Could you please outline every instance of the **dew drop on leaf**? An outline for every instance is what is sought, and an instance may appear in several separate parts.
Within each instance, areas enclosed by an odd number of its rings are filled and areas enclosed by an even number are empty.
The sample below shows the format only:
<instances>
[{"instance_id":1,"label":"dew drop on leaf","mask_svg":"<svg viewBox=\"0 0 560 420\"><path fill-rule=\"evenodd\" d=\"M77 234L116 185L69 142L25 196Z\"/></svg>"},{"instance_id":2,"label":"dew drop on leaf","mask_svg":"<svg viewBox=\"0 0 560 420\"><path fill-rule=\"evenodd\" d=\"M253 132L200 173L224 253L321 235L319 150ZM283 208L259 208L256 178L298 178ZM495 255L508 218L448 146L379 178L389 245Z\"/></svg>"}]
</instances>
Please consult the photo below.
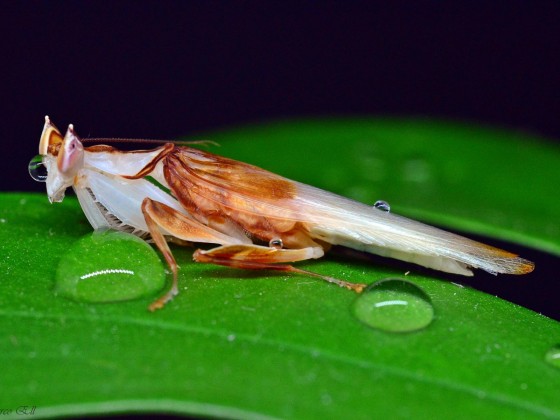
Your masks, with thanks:
<instances>
[{"instance_id":1,"label":"dew drop on leaf","mask_svg":"<svg viewBox=\"0 0 560 420\"><path fill-rule=\"evenodd\" d=\"M389 278L375 283L367 288L355 301L352 308L354 314L358 320L371 327L388 332L411 332L420 330L428 326L434 318L434 310L429 297L421 288L406 280Z\"/></svg>"},{"instance_id":2,"label":"dew drop on leaf","mask_svg":"<svg viewBox=\"0 0 560 420\"><path fill-rule=\"evenodd\" d=\"M153 248L143 240L131 234L117 231L107 231L88 234L75 243L61 259L57 269L55 290L56 294L78 301L93 302L112 302L136 299L141 297L153 295L164 287L166 279L165 271L162 262Z\"/></svg>"},{"instance_id":3,"label":"dew drop on leaf","mask_svg":"<svg viewBox=\"0 0 560 420\"><path fill-rule=\"evenodd\" d=\"M548 350L545 356L545 361L549 364L556 367L560 368L560 345L555 345L557 346L554 346Z\"/></svg>"}]
</instances>

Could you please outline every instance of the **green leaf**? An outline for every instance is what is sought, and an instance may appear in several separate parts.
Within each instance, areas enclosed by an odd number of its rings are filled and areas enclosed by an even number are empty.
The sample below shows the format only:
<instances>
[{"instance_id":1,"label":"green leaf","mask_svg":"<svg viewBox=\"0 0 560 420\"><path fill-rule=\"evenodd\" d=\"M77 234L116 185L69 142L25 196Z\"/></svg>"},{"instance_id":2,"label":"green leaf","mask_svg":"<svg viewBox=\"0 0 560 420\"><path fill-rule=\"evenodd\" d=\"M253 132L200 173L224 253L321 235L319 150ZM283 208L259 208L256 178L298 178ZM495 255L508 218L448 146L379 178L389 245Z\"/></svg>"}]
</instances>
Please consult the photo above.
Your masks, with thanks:
<instances>
[{"instance_id":1,"label":"green leaf","mask_svg":"<svg viewBox=\"0 0 560 420\"><path fill-rule=\"evenodd\" d=\"M382 259L347 258L333 253L322 260L297 265L306 269L357 282L369 283L391 277L405 278L420 287L432 302L435 319L425 328L413 333L388 333L368 327L353 315L356 294L307 277L243 271L191 263L192 250L175 246L173 250L181 267L181 293L162 310L152 314L145 309L152 298L108 304L76 302L54 295L54 281L58 263L70 247L91 230L75 199L51 206L44 194L1 194L0 199L0 275L0 358L2 365L0 407L16 418L18 406L36 406L36 417L123 412L163 412L245 418L286 417L340 418L405 417L560 417L560 369L551 362L551 350L560 343L560 323L490 295L443 280L439 274L408 265L385 266ZM336 120L290 122L248 127L204 136L222 143L215 152L262 166L277 173L373 204L378 198L390 202L392 210L439 224L517 242L560 255L559 200L552 200L560 183L557 167L560 150L532 136L446 123L400 120Z\"/></svg>"}]
</instances>

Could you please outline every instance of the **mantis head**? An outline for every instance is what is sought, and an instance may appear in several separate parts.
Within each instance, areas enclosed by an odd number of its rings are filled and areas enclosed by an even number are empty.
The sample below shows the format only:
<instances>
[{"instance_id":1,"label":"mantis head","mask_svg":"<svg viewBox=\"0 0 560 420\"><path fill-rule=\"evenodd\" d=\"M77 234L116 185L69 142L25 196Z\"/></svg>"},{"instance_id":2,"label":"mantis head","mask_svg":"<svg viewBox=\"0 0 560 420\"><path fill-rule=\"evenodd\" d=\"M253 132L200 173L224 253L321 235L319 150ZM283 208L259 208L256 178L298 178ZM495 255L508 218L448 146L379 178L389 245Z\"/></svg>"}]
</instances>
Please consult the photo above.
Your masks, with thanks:
<instances>
[{"instance_id":1,"label":"mantis head","mask_svg":"<svg viewBox=\"0 0 560 420\"><path fill-rule=\"evenodd\" d=\"M40 168L36 159L32 160L30 164L30 174L35 180L46 182L46 186L49 199L52 202L59 202L63 200L66 188L75 184L75 179L84 163L84 149L82 143L76 134L72 124L70 124L64 138L55 125L50 122L50 118L46 115L44 128L41 136L39 148L39 153L42 159L42 165L47 172L46 178L37 174L34 170Z\"/></svg>"}]
</instances>

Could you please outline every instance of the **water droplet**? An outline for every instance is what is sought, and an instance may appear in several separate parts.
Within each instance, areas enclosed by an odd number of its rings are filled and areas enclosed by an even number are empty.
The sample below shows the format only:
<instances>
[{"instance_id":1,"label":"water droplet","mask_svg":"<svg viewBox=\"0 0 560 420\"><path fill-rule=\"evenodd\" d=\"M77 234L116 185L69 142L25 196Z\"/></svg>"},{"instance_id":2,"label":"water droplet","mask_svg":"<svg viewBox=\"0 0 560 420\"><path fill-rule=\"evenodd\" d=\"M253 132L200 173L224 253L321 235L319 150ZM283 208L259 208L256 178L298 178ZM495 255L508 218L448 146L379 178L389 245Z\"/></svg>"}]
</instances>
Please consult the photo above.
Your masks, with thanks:
<instances>
[{"instance_id":1,"label":"water droplet","mask_svg":"<svg viewBox=\"0 0 560 420\"><path fill-rule=\"evenodd\" d=\"M390 206L388 202L381 200L379 200L374 203L374 207L385 212L390 212Z\"/></svg>"},{"instance_id":2,"label":"water droplet","mask_svg":"<svg viewBox=\"0 0 560 420\"><path fill-rule=\"evenodd\" d=\"M41 155L37 155L33 158L32 158L28 165L28 170L30 175L35 181L42 182L46 182L47 177L48 173L46 168L42 161L43 157Z\"/></svg>"},{"instance_id":3,"label":"water droplet","mask_svg":"<svg viewBox=\"0 0 560 420\"><path fill-rule=\"evenodd\" d=\"M166 279L164 268L155 250L143 240L131 234L115 231L104 231L86 235L70 248L68 252L61 259L57 269L55 292L60 295L77 301L94 302L111 302L135 299L145 296L153 295L164 287Z\"/></svg>"},{"instance_id":4,"label":"water droplet","mask_svg":"<svg viewBox=\"0 0 560 420\"><path fill-rule=\"evenodd\" d=\"M560 345L557 345L552 347L552 348L548 350L545 356L545 361L551 365L560 368Z\"/></svg>"},{"instance_id":5,"label":"water droplet","mask_svg":"<svg viewBox=\"0 0 560 420\"><path fill-rule=\"evenodd\" d=\"M282 239L278 238L274 238L269 241L269 247L277 249L282 249L283 247L283 243Z\"/></svg>"},{"instance_id":6,"label":"water droplet","mask_svg":"<svg viewBox=\"0 0 560 420\"><path fill-rule=\"evenodd\" d=\"M389 278L375 283L366 289L355 301L353 305L353 313L363 323L374 328L390 332L411 332L425 328L431 323L434 317L434 310L429 297L421 288L406 280Z\"/></svg>"}]
</instances>

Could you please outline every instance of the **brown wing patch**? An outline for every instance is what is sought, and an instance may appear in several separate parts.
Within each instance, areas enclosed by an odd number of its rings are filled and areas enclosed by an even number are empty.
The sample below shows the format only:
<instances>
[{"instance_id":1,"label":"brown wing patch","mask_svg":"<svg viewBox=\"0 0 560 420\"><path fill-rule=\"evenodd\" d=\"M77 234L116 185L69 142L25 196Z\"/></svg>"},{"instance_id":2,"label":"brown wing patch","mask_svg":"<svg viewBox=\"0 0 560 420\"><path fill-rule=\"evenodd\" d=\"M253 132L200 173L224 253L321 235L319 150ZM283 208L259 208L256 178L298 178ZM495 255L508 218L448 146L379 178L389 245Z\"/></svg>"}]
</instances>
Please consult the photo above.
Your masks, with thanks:
<instances>
[{"instance_id":1,"label":"brown wing patch","mask_svg":"<svg viewBox=\"0 0 560 420\"><path fill-rule=\"evenodd\" d=\"M476 244L490 253L492 260L497 261L503 261L503 272L509 274L526 274L532 272L534 269L534 263L520 257L516 254L485 244L476 241Z\"/></svg>"},{"instance_id":2,"label":"brown wing patch","mask_svg":"<svg viewBox=\"0 0 560 420\"><path fill-rule=\"evenodd\" d=\"M517 257L515 260L517 264L516 270L515 270L513 274L521 274L519 275L531 273L534 270L535 266L533 262Z\"/></svg>"},{"instance_id":3,"label":"brown wing patch","mask_svg":"<svg viewBox=\"0 0 560 420\"><path fill-rule=\"evenodd\" d=\"M234 221L246 231L263 240L270 240L269 236L292 229L295 222L289 216L290 210L282 206L280 211L271 212L271 208L278 208L279 202L285 204L296 195L296 186L293 182L254 166L186 147L178 147L165 158L164 175L168 185L182 205L200 220L217 214L222 215Z\"/></svg>"},{"instance_id":4,"label":"brown wing patch","mask_svg":"<svg viewBox=\"0 0 560 420\"><path fill-rule=\"evenodd\" d=\"M254 197L260 200L273 200L291 198L295 196L296 188L294 183L277 175L252 165L219 156L206 152L186 147L177 147L171 159L180 161L191 177L210 187L212 186L222 188L226 186L234 192L243 196Z\"/></svg>"}]
</instances>

